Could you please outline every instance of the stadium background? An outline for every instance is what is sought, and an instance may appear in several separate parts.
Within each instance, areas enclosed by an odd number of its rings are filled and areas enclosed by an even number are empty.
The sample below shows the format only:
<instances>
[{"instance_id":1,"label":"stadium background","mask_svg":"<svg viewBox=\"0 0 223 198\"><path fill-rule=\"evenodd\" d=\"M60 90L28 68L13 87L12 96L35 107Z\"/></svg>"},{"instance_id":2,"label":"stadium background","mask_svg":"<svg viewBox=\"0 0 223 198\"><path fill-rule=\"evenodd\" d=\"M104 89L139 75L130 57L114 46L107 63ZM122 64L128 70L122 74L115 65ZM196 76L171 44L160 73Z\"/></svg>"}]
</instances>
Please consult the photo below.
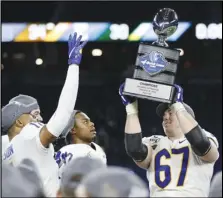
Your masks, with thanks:
<instances>
[{"instance_id":1,"label":"stadium background","mask_svg":"<svg viewBox=\"0 0 223 198\"><path fill-rule=\"evenodd\" d=\"M222 157L222 42L221 38L222 32L222 2L2 2L2 23L27 23L26 27L30 24L46 24L50 22L56 24L60 22L107 22L113 24L127 24L130 33L126 36L126 27L122 32L119 27L114 28L112 37L109 31L105 37L88 43L83 52L83 58L80 68L80 85L76 108L86 112L95 123L98 134L98 140L107 152L108 164L119 165L132 168L136 172L144 179L146 179L145 172L137 167L125 153L123 139L125 120L125 111L118 94L118 87L126 76L131 76L139 41L130 41L128 36L143 22L151 22L158 9L168 7L175 9L179 17L180 22L189 22L190 27L184 30L180 37L169 43L171 47L183 49L184 53L180 60L177 83L184 87L184 99L194 110L198 121L202 127L211 132L218 138L220 146L219 150ZM61 89L63 85L67 68L67 42L36 42L41 40L38 33L44 30L35 29L33 33L37 40L27 40L33 36L26 32L21 38L28 42L12 42L18 34L14 35L14 26L5 29L3 24L2 29L2 51L1 56L4 67L2 71L2 92L1 105L5 105L10 98L18 94L28 94L37 98L40 104L45 123L50 118L56 107ZM156 102L140 100L140 117L144 136L149 136L155 134L162 134L161 121L155 114ZM92 56L92 49L102 49L102 56ZM222 169L221 156L215 167L215 172ZM43 63L39 65L35 64L37 58L41 58ZM199 23L203 24L198 28ZM124 40L116 39L116 37Z\"/></svg>"}]
</instances>

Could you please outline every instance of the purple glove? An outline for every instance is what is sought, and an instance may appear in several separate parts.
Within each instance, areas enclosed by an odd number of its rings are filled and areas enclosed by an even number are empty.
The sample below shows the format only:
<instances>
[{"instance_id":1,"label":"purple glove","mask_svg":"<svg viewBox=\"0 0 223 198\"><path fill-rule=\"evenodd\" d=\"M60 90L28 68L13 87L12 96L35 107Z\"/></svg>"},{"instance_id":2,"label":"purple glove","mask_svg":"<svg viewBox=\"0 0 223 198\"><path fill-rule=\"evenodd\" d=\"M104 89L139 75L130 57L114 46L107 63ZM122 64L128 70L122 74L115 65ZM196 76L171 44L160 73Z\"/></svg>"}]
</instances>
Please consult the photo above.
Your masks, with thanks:
<instances>
[{"instance_id":1,"label":"purple glove","mask_svg":"<svg viewBox=\"0 0 223 198\"><path fill-rule=\"evenodd\" d=\"M136 98L129 96L123 95L124 86L125 84L124 83L120 85L119 90L119 94L121 97L121 99L123 103L125 106L134 102L135 100L136 102Z\"/></svg>"},{"instance_id":2,"label":"purple glove","mask_svg":"<svg viewBox=\"0 0 223 198\"><path fill-rule=\"evenodd\" d=\"M174 84L175 89L176 87L176 92L175 101L178 102L183 102L183 90L181 86Z\"/></svg>"},{"instance_id":3,"label":"purple glove","mask_svg":"<svg viewBox=\"0 0 223 198\"><path fill-rule=\"evenodd\" d=\"M88 41L84 41L81 45L80 43L82 36L78 36L80 37L76 38L77 37L77 33L75 32L72 38L72 35L69 36L68 45L68 63L69 65L74 64L79 65L81 61L82 55L80 51L85 46L87 42Z\"/></svg>"}]
</instances>

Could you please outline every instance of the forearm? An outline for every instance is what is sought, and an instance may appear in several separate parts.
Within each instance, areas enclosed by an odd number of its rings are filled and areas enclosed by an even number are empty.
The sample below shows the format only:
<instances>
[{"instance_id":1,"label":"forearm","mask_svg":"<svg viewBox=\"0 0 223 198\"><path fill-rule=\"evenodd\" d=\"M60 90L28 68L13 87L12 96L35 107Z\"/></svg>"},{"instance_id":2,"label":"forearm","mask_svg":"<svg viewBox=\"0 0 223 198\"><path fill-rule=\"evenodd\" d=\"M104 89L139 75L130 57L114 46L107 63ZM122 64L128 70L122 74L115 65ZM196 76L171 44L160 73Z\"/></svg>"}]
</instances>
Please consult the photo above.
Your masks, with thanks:
<instances>
[{"instance_id":1,"label":"forearm","mask_svg":"<svg viewBox=\"0 0 223 198\"><path fill-rule=\"evenodd\" d=\"M73 64L69 66L65 82L62 90L61 93L58 104L57 109L55 113L59 110L59 111L63 110L67 112L72 113L76 102L78 90L79 82L79 66L74 64Z\"/></svg>"},{"instance_id":2,"label":"forearm","mask_svg":"<svg viewBox=\"0 0 223 198\"><path fill-rule=\"evenodd\" d=\"M46 126L49 132L57 138L66 126L71 116L76 102L78 90L79 82L79 66L75 65L70 65L68 69L67 75L59 100L57 108L55 112L49 121Z\"/></svg>"},{"instance_id":3,"label":"forearm","mask_svg":"<svg viewBox=\"0 0 223 198\"><path fill-rule=\"evenodd\" d=\"M127 115L125 129L125 141L124 139L125 144L125 148L128 155L133 159L140 162L145 160L147 156L148 152L148 150L147 146L142 143L142 131L138 116L137 101L136 103L127 105L126 108Z\"/></svg>"},{"instance_id":4,"label":"forearm","mask_svg":"<svg viewBox=\"0 0 223 198\"><path fill-rule=\"evenodd\" d=\"M138 115L137 114L133 114L131 115L127 115L125 130L125 140L124 138L125 145L125 149L127 153L136 163L136 164L142 168L148 168L150 162L151 154L151 149L148 148L148 146L142 143L142 130L139 121Z\"/></svg>"},{"instance_id":5,"label":"forearm","mask_svg":"<svg viewBox=\"0 0 223 198\"><path fill-rule=\"evenodd\" d=\"M187 134L189 132L198 125L197 121L190 115L182 105L181 103L175 103L173 106L173 108L176 113L177 118L181 129L184 134Z\"/></svg>"},{"instance_id":6,"label":"forearm","mask_svg":"<svg viewBox=\"0 0 223 198\"><path fill-rule=\"evenodd\" d=\"M142 130L141 127L139 120L138 114L129 114L131 115L127 115L125 127L125 133L130 134L141 133Z\"/></svg>"},{"instance_id":7,"label":"forearm","mask_svg":"<svg viewBox=\"0 0 223 198\"><path fill-rule=\"evenodd\" d=\"M210 162L214 162L218 157L218 151L216 145L212 142L210 140L207 136L204 130L200 127L198 123L184 108L181 103L176 103L173 105L173 109L175 110L178 121L181 129L188 141L190 143L193 150L202 160Z\"/></svg>"}]
</instances>

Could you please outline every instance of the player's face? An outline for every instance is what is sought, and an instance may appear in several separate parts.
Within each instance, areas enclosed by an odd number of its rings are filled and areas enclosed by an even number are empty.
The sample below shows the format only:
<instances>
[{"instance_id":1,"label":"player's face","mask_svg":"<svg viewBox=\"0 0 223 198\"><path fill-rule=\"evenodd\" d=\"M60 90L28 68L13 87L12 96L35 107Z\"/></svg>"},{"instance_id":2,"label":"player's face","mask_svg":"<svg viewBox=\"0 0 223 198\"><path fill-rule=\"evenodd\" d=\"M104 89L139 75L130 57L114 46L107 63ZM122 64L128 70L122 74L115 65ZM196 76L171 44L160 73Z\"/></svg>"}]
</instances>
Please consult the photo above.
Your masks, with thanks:
<instances>
[{"instance_id":1,"label":"player's face","mask_svg":"<svg viewBox=\"0 0 223 198\"><path fill-rule=\"evenodd\" d=\"M33 110L30 114L24 114L19 117L17 121L17 127L21 128L28 124L28 123L33 122L41 122L42 120L42 118L40 114L40 110L38 109Z\"/></svg>"},{"instance_id":2,"label":"player's face","mask_svg":"<svg viewBox=\"0 0 223 198\"><path fill-rule=\"evenodd\" d=\"M38 122L42 122L43 120L41 116L40 109L36 109L32 111L31 111L30 115L32 116L33 120Z\"/></svg>"},{"instance_id":3,"label":"player's face","mask_svg":"<svg viewBox=\"0 0 223 198\"><path fill-rule=\"evenodd\" d=\"M164 113L163 117L163 121L162 123L164 131L167 136L171 136L170 137L175 135L176 131L178 131L179 127L179 123L177 119L176 114L169 109L167 109Z\"/></svg>"},{"instance_id":4,"label":"player's face","mask_svg":"<svg viewBox=\"0 0 223 198\"><path fill-rule=\"evenodd\" d=\"M76 119L75 128L76 136L80 139L85 141L90 142L94 139L96 135L96 131L94 125L94 123L90 121L90 118L85 114L81 112L75 115L75 121Z\"/></svg>"}]
</instances>

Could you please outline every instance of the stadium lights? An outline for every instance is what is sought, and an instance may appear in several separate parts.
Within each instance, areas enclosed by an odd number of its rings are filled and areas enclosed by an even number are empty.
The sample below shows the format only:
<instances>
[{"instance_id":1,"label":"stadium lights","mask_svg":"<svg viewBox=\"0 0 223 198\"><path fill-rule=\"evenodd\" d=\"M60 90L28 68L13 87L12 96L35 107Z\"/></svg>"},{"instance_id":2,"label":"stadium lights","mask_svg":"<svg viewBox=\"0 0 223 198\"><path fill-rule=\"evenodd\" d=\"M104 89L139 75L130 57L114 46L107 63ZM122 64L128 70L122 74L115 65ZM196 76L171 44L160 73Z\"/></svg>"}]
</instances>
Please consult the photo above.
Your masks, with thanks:
<instances>
[{"instance_id":1,"label":"stadium lights","mask_svg":"<svg viewBox=\"0 0 223 198\"><path fill-rule=\"evenodd\" d=\"M124 40L128 39L129 35L129 26L126 24L111 24L110 27L110 31L111 31L110 35L110 39L113 40Z\"/></svg>"},{"instance_id":2,"label":"stadium lights","mask_svg":"<svg viewBox=\"0 0 223 198\"><path fill-rule=\"evenodd\" d=\"M101 56L102 54L102 50L100 49L93 49L92 52L92 56Z\"/></svg>"},{"instance_id":3,"label":"stadium lights","mask_svg":"<svg viewBox=\"0 0 223 198\"><path fill-rule=\"evenodd\" d=\"M208 25L203 24L205 23L200 23L196 25L195 30L195 34L196 38L200 40L207 39L215 40L216 39L222 39L222 23L217 24L215 23L211 23Z\"/></svg>"},{"instance_id":4,"label":"stadium lights","mask_svg":"<svg viewBox=\"0 0 223 198\"><path fill-rule=\"evenodd\" d=\"M43 60L41 58L37 58L35 62L37 66L38 65L42 65L43 64Z\"/></svg>"},{"instance_id":5,"label":"stadium lights","mask_svg":"<svg viewBox=\"0 0 223 198\"><path fill-rule=\"evenodd\" d=\"M53 30L55 26L55 24L51 22L50 22L46 24L46 29L49 30Z\"/></svg>"}]
</instances>

